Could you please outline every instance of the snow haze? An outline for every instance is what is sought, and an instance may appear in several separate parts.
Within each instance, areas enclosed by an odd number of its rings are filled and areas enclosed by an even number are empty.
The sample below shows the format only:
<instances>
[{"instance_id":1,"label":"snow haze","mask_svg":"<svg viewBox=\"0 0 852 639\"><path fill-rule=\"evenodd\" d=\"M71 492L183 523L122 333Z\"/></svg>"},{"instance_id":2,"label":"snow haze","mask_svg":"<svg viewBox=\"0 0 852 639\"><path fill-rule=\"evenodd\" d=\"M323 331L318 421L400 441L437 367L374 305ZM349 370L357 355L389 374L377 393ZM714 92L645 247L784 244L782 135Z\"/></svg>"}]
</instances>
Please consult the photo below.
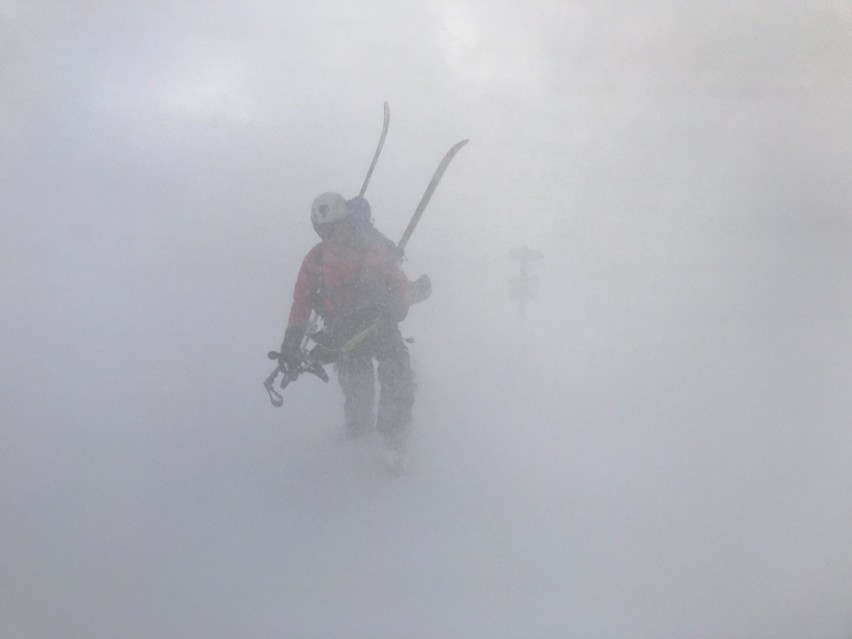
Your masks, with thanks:
<instances>
[{"instance_id":1,"label":"snow haze","mask_svg":"<svg viewBox=\"0 0 852 639\"><path fill-rule=\"evenodd\" d=\"M0 226L3 358L0 373L0 636L8 639L575 637L674 639L852 638L852 123L852 9L846 0L470 2L58 2L0 0ZM308 215L312 198L327 189L357 195L378 139L384 100L391 105L390 131L368 192L378 228L398 239L443 154L457 141L470 138L448 169L406 251L408 277L429 273L435 293L403 322L418 382L409 474L394 480L376 471L374 444L344 441L340 387L308 377L287 389L283 408L272 409L261 384L273 367L264 354L280 345L299 263L316 240ZM523 324L507 290L519 267L508 254L523 244L544 253L531 268L540 283Z\"/></svg>"}]
</instances>

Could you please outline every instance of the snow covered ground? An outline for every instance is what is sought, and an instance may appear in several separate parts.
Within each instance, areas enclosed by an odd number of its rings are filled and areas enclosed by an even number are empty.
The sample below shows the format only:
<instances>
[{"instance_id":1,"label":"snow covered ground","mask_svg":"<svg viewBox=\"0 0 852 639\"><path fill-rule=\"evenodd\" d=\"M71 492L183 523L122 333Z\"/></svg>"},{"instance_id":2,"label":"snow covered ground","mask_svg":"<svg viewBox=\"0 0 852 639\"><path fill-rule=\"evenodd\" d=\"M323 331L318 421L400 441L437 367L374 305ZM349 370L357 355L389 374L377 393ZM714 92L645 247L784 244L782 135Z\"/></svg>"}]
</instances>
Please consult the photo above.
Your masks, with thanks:
<instances>
[{"instance_id":1,"label":"snow covered ground","mask_svg":"<svg viewBox=\"0 0 852 639\"><path fill-rule=\"evenodd\" d=\"M742 3L735 21L708 2L684 10L650 2L564 4L413 3L406 11L374 3L346 8L216 4L130 10L6 2L0 15L5 60L0 180L4 361L0 369L0 635L14 639L389 637L848 638L852 632L852 397L852 256L849 14L835 3ZM356 193L377 138L384 99L392 103L391 131L369 192L380 229L398 237L443 152L458 139L472 139L451 165L408 249L408 275L431 274L435 294L404 322L419 383L409 475L390 479L375 464L375 441L352 443L342 438L340 389L309 377L288 388L284 408L271 408L260 382L272 368L264 353L280 343L297 265L315 240L306 215L312 195L329 187ZM542 250L540 294L522 325L506 289L517 267L506 255L523 242ZM391 62L403 50L411 58L404 74Z\"/></svg>"}]
</instances>

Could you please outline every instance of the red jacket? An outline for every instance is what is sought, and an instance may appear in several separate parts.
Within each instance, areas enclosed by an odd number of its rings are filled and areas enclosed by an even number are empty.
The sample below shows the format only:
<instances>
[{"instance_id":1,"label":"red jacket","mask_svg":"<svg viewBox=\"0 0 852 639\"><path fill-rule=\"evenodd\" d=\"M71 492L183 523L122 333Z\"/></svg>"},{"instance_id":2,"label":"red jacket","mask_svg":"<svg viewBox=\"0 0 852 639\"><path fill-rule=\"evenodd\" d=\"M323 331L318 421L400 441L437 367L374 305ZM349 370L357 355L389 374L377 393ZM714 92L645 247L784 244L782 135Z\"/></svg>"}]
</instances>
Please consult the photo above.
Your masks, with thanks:
<instances>
[{"instance_id":1,"label":"red jacket","mask_svg":"<svg viewBox=\"0 0 852 639\"><path fill-rule=\"evenodd\" d=\"M296 281L288 326L302 328L306 327L312 308L327 322L335 322L362 308L383 304L393 307L405 307L410 282L399 265L399 258L393 243L380 237L366 239L363 245L353 246L327 242L321 242L313 247L304 259Z\"/></svg>"}]
</instances>

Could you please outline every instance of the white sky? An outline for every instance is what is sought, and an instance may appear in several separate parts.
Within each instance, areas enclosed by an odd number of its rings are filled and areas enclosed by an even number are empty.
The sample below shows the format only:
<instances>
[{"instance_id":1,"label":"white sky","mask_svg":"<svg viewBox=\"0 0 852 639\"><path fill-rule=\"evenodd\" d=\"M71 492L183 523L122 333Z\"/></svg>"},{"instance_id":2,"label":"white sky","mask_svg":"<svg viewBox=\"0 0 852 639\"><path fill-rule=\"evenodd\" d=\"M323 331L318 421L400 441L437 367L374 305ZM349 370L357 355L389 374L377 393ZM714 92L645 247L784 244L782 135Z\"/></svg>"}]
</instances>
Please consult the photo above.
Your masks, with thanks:
<instances>
[{"instance_id":1,"label":"white sky","mask_svg":"<svg viewBox=\"0 0 852 639\"><path fill-rule=\"evenodd\" d=\"M0 414L0 633L13 639L145 637L701 637L846 638L852 631L852 506L850 502L852 339L852 181L852 7L843 0L456 2L61 2L0 0L0 234L4 395ZM310 201L323 190L357 193L376 144L384 101L391 103L391 129L368 193L379 228L398 238L443 153L459 139L471 139L450 166L408 248L407 273L431 275L435 295L405 321L419 382L411 477L393 484L371 474L369 452L340 442L340 391L306 379L291 388L284 409L270 409L260 385L270 366L263 354L280 343L298 264L316 240L308 218ZM524 326L506 292L517 266L506 255L521 243L541 249L540 293Z\"/></svg>"}]
</instances>

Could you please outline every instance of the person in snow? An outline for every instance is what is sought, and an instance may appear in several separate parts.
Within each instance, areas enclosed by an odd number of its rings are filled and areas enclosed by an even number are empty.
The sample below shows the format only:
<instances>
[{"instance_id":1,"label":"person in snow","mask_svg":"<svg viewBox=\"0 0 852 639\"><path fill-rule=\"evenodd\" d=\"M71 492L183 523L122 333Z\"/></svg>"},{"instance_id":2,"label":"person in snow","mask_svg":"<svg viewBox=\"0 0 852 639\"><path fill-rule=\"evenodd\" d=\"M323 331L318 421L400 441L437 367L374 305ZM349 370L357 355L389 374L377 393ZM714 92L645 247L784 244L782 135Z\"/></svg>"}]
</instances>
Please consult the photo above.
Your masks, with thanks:
<instances>
[{"instance_id":1,"label":"person in snow","mask_svg":"<svg viewBox=\"0 0 852 639\"><path fill-rule=\"evenodd\" d=\"M344 394L345 429L348 435L358 437L371 431L375 425L388 449L402 454L410 425L415 386L408 349L397 324L407 315L409 305L430 295L431 285L426 275L411 283L400 266L400 256L395 244L373 227L369 203L359 196L347 202L339 193L327 192L320 195L313 202L311 213L312 225L321 239L304 258L294 288L293 301L278 363L284 372L297 370L303 360L301 346L311 312L316 312L322 319L328 333L348 339L368 329L366 336L353 350L344 353L337 361L338 378ZM377 416L374 412L375 399L375 359L380 389Z\"/></svg>"}]
</instances>

